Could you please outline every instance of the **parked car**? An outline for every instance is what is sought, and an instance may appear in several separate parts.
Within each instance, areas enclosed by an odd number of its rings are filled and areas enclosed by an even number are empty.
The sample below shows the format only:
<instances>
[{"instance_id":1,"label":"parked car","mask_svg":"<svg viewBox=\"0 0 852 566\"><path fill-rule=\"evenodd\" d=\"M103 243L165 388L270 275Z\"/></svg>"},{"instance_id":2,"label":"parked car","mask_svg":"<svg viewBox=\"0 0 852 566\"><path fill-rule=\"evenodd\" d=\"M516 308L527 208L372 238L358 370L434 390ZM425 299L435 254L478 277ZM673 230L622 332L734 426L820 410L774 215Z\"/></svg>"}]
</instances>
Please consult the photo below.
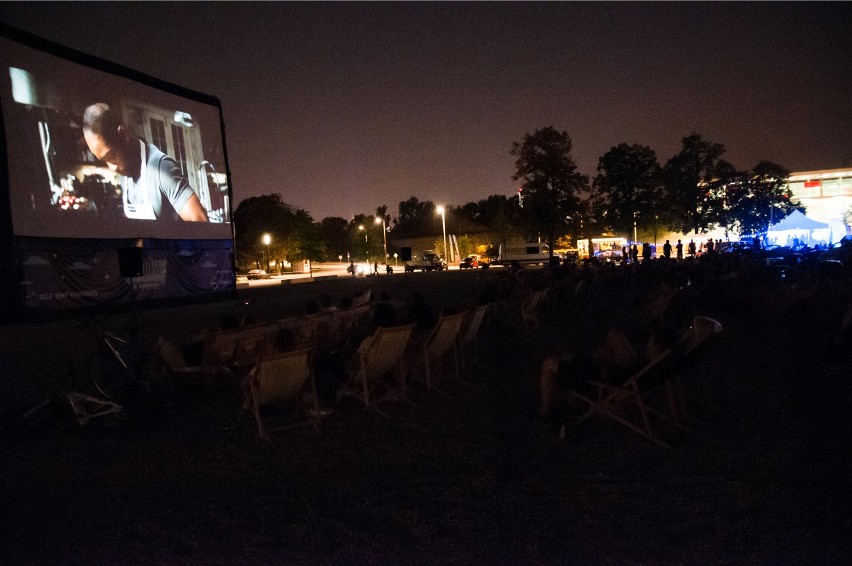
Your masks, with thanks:
<instances>
[{"instance_id":1,"label":"parked car","mask_svg":"<svg viewBox=\"0 0 852 566\"><path fill-rule=\"evenodd\" d=\"M471 255L466 257L460 262L459 267L461 269L475 268L479 267L479 258L475 255Z\"/></svg>"},{"instance_id":2,"label":"parked car","mask_svg":"<svg viewBox=\"0 0 852 566\"><path fill-rule=\"evenodd\" d=\"M406 273L413 272L418 269L424 271L431 271L435 270L440 271L447 269L447 263L437 254L431 250L424 250L420 256L413 257L412 260L405 262L404 270Z\"/></svg>"},{"instance_id":3,"label":"parked car","mask_svg":"<svg viewBox=\"0 0 852 566\"><path fill-rule=\"evenodd\" d=\"M247 275L247 279L251 280L256 279L254 280L263 279L269 279L270 275L264 270L260 269L254 269L249 271Z\"/></svg>"}]
</instances>

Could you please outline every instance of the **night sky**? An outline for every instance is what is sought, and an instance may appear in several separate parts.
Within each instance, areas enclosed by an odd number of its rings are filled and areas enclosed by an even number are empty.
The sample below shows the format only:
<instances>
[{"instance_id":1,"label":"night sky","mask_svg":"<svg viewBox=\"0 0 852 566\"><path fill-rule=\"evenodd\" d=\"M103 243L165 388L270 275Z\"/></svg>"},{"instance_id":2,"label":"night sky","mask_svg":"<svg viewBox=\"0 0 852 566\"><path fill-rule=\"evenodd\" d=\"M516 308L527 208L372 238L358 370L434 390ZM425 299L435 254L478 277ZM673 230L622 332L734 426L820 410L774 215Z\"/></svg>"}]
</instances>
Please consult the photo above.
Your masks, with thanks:
<instances>
[{"instance_id":1,"label":"night sky","mask_svg":"<svg viewBox=\"0 0 852 566\"><path fill-rule=\"evenodd\" d=\"M260 194L281 193L285 202L308 211L317 219L371 212L386 203L395 216L399 202L411 196L455 206L496 194L514 194L512 143L538 128L551 125L568 132L574 143L573 155L581 172L593 176L599 157L617 143L640 143L654 148L662 164L679 150L681 138L695 131L727 148L726 158L744 170L764 158L796 171L852 166L852 3L659 3L398 3L241 3L0 4L0 20L51 40L218 98L222 101L235 202Z\"/></svg>"}]
</instances>

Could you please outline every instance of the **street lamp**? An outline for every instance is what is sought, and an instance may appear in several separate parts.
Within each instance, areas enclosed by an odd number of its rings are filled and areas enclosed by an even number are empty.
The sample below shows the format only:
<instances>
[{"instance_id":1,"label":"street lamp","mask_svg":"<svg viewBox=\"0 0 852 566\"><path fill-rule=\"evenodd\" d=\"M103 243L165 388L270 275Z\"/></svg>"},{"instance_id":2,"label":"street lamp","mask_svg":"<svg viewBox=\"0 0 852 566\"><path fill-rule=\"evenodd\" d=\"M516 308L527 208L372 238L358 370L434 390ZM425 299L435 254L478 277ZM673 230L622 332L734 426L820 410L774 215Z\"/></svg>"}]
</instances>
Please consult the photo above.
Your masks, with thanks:
<instances>
[{"instance_id":1,"label":"street lamp","mask_svg":"<svg viewBox=\"0 0 852 566\"><path fill-rule=\"evenodd\" d=\"M365 232L364 233L365 239L365 246L367 249L367 261L369 265L369 261L370 263L369 254L368 233L366 229L363 225L359 225L357 230Z\"/></svg>"},{"instance_id":2,"label":"street lamp","mask_svg":"<svg viewBox=\"0 0 852 566\"><path fill-rule=\"evenodd\" d=\"M271 240L270 234L266 233L262 236L262 240L266 247L266 271L268 274L270 267L270 260L269 247Z\"/></svg>"},{"instance_id":3,"label":"street lamp","mask_svg":"<svg viewBox=\"0 0 852 566\"><path fill-rule=\"evenodd\" d=\"M384 253L385 263L388 263L387 243L386 232L386 227L384 217L375 217L375 223L377 224L381 223L382 227L384 247Z\"/></svg>"},{"instance_id":4,"label":"street lamp","mask_svg":"<svg viewBox=\"0 0 852 566\"><path fill-rule=\"evenodd\" d=\"M638 214L635 210L633 213L633 243L636 244L637 240L637 214Z\"/></svg>"},{"instance_id":5,"label":"street lamp","mask_svg":"<svg viewBox=\"0 0 852 566\"><path fill-rule=\"evenodd\" d=\"M444 255L448 258L447 246L447 242L445 222L445 207L440 205L436 207L436 213L442 216L443 246L444 244Z\"/></svg>"}]
</instances>

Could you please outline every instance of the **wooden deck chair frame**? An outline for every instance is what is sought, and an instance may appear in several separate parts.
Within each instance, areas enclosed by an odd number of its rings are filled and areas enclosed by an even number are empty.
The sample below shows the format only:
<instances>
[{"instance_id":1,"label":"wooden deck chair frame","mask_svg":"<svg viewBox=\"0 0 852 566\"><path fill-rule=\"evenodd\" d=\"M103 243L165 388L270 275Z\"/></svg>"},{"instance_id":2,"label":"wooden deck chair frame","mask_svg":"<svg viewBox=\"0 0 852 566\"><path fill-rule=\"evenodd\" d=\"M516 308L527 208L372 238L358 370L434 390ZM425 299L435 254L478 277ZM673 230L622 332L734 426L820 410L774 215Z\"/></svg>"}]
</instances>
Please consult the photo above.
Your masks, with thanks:
<instances>
[{"instance_id":1,"label":"wooden deck chair frame","mask_svg":"<svg viewBox=\"0 0 852 566\"><path fill-rule=\"evenodd\" d=\"M683 385L684 378L691 369L698 363L712 341L723 332L724 328L720 321L704 316L696 316L693 321L688 332L680 342L678 346L681 358L671 380L669 388L670 394L673 398L669 401L676 403L677 417L683 420L698 420L690 415L687 399L704 407L718 414L724 414L721 410L707 400L707 384L702 382L703 395L698 395L694 393L687 393Z\"/></svg>"},{"instance_id":2,"label":"wooden deck chair frame","mask_svg":"<svg viewBox=\"0 0 852 566\"><path fill-rule=\"evenodd\" d=\"M684 427L650 405L645 391L652 386L665 386L665 380L674 369L672 364L676 363L676 353L674 349L669 349L632 375L620 385L607 384L592 380L587 381L598 389L597 400L574 390L568 390L569 394L587 405L587 411L570 424L575 428L593 416L603 415L644 437L654 443L667 448L671 447L659 438L652 427L650 415L654 415L673 422L679 429ZM628 412L632 408L638 411L639 417L631 419Z\"/></svg>"},{"instance_id":3,"label":"wooden deck chair frame","mask_svg":"<svg viewBox=\"0 0 852 566\"><path fill-rule=\"evenodd\" d=\"M494 319L525 331L529 332L540 325L538 315L541 304L548 292L548 289L542 289L532 292L521 300L517 305L504 316L494 314Z\"/></svg>"},{"instance_id":4,"label":"wooden deck chair frame","mask_svg":"<svg viewBox=\"0 0 852 566\"><path fill-rule=\"evenodd\" d=\"M485 304L471 309L459 335L460 361L463 368L469 364L473 366L479 364L480 360L479 344L478 337L487 313L489 305Z\"/></svg>"},{"instance_id":5,"label":"wooden deck chair frame","mask_svg":"<svg viewBox=\"0 0 852 566\"><path fill-rule=\"evenodd\" d=\"M366 408L372 408L384 416L388 416L374 406L380 402L389 401L406 400L406 391L404 357L415 324L393 327L380 327L362 342L357 353L357 367L351 372L346 392L354 395L363 401ZM377 396L376 391L386 383L385 379L390 374L398 381L401 389L401 395L396 397L389 395Z\"/></svg>"},{"instance_id":6,"label":"wooden deck chair frame","mask_svg":"<svg viewBox=\"0 0 852 566\"><path fill-rule=\"evenodd\" d=\"M448 357L451 356L453 367L453 377L464 384L460 377L458 344L461 327L469 313L462 312L456 314L440 316L432 332L427 339L423 341L422 346L425 380L428 388L433 389L445 394L437 385Z\"/></svg>"},{"instance_id":7,"label":"wooden deck chair frame","mask_svg":"<svg viewBox=\"0 0 852 566\"><path fill-rule=\"evenodd\" d=\"M260 437L268 441L270 433L300 426L311 425L319 432L319 424L310 408L304 403L303 394L306 388L310 388L313 394L313 409L316 409L316 390L311 369L312 359L310 348L288 352L261 356L249 377L251 402L251 408L257 424ZM291 414L266 417L263 413L263 407L271 405L291 404ZM300 411L304 418L297 418Z\"/></svg>"}]
</instances>

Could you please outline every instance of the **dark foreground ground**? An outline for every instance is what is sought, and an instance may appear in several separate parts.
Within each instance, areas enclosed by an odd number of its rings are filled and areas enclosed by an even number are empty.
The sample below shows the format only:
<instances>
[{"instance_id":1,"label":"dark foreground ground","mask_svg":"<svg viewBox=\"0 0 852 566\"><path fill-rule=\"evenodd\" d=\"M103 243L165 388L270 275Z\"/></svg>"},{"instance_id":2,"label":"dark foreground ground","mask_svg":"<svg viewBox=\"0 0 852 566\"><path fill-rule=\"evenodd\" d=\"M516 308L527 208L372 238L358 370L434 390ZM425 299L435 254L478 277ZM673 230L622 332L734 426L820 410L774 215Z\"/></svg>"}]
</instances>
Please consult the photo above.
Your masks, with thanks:
<instances>
[{"instance_id":1,"label":"dark foreground ground","mask_svg":"<svg viewBox=\"0 0 852 566\"><path fill-rule=\"evenodd\" d=\"M161 563L188 564L278 563L641 564L843 564L852 562L852 498L850 486L850 398L844 376L821 371L816 364L819 351L840 317L837 293L769 301L764 287L734 301L709 301L703 308L725 324L725 331L694 377L707 378L712 397L725 413L699 412L704 421L690 433L666 433L673 449L661 448L620 427L598 420L559 441L557 430L533 424L538 366L552 346L575 339L595 313L575 313L567 303L551 302L541 330L531 336L499 325L486 329L481 344L486 362L466 374L478 391L453 400L415 385L411 396L420 409L401 404L387 408L393 420L345 403L323 423L321 435L308 428L279 433L270 445L258 439L251 420L234 427L240 397L232 385L199 396L190 391L156 421L140 427L74 427L55 419L24 431L5 432L0 441L0 559L5 563Z\"/></svg>"}]
</instances>

